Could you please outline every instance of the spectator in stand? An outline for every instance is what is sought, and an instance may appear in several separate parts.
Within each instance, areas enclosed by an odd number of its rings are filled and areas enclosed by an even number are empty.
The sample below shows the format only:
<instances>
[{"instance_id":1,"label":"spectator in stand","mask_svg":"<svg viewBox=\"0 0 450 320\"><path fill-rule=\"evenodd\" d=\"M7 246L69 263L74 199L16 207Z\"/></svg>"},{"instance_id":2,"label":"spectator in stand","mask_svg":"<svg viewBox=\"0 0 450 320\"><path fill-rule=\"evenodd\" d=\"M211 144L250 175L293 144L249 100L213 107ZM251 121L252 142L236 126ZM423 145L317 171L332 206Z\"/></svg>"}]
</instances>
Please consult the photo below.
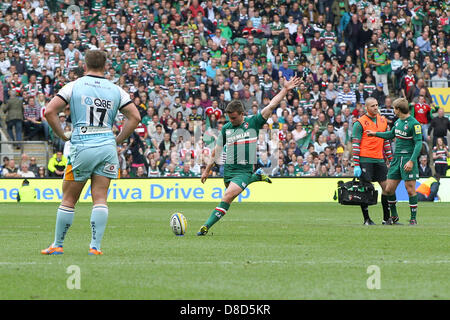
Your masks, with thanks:
<instances>
[{"instance_id":1,"label":"spectator in stand","mask_svg":"<svg viewBox=\"0 0 450 320\"><path fill-rule=\"evenodd\" d=\"M431 87L436 88L448 88L448 75L444 74L444 70L443 67L438 67L437 72L431 79Z\"/></svg>"},{"instance_id":2,"label":"spectator in stand","mask_svg":"<svg viewBox=\"0 0 450 320\"><path fill-rule=\"evenodd\" d=\"M5 112L6 116L7 131L9 136L12 141L22 141L22 130L24 109L23 108L23 100L17 96L17 92L14 90L9 90L9 98L7 102L3 106L3 111ZM20 149L20 146L17 144L15 144L16 149Z\"/></svg>"},{"instance_id":3,"label":"spectator in stand","mask_svg":"<svg viewBox=\"0 0 450 320\"><path fill-rule=\"evenodd\" d=\"M417 37L416 42L416 44L419 48L421 52L426 53L430 52L431 50L431 45L429 37L429 33L426 31L424 31L421 36Z\"/></svg>"},{"instance_id":4,"label":"spectator in stand","mask_svg":"<svg viewBox=\"0 0 450 320\"><path fill-rule=\"evenodd\" d=\"M428 177L432 176L432 170L430 166L429 167L429 163L427 155L421 155L419 159L419 177L423 178L424 177Z\"/></svg>"},{"instance_id":5,"label":"spectator in stand","mask_svg":"<svg viewBox=\"0 0 450 320\"><path fill-rule=\"evenodd\" d=\"M163 151L168 152L175 146L174 142L171 141L171 137L170 133L165 133L163 139L159 145L159 150L162 155L165 152Z\"/></svg>"},{"instance_id":6,"label":"spectator in stand","mask_svg":"<svg viewBox=\"0 0 450 320\"><path fill-rule=\"evenodd\" d=\"M369 97L369 93L364 88L364 83L360 82L358 85L358 89L355 92L356 98L356 102L361 103L359 104L364 104L366 99Z\"/></svg>"},{"instance_id":7,"label":"spectator in stand","mask_svg":"<svg viewBox=\"0 0 450 320\"><path fill-rule=\"evenodd\" d=\"M18 169L15 164L15 160L14 159L10 159L4 165L2 173L2 176L5 178L15 178L20 177L19 172L18 174Z\"/></svg>"},{"instance_id":8,"label":"spectator in stand","mask_svg":"<svg viewBox=\"0 0 450 320\"><path fill-rule=\"evenodd\" d=\"M384 91L384 84L380 82L379 84L378 82L376 89L371 95L371 97L375 98L380 106L384 106L386 97L386 95Z\"/></svg>"},{"instance_id":9,"label":"spectator in stand","mask_svg":"<svg viewBox=\"0 0 450 320\"><path fill-rule=\"evenodd\" d=\"M4 155L2 165L0 165L0 177L3 177L3 169L8 166L10 160L9 157L5 156Z\"/></svg>"},{"instance_id":10,"label":"spectator in stand","mask_svg":"<svg viewBox=\"0 0 450 320\"><path fill-rule=\"evenodd\" d=\"M408 60L407 59L405 65L403 65L403 61L398 50L393 53L393 57L391 61L391 71L390 75L391 79L392 87L393 88L395 93L397 93L399 88L399 79L401 79L404 74L403 73L408 64ZM391 52L392 54L392 49Z\"/></svg>"},{"instance_id":11,"label":"spectator in stand","mask_svg":"<svg viewBox=\"0 0 450 320\"><path fill-rule=\"evenodd\" d=\"M279 69L279 77L281 78L285 78L286 80L290 80L290 78L294 76L294 72L289 66L289 64L287 60L283 60L282 64Z\"/></svg>"},{"instance_id":12,"label":"spectator in stand","mask_svg":"<svg viewBox=\"0 0 450 320\"><path fill-rule=\"evenodd\" d=\"M18 173L19 176L25 178L34 178L35 176L34 172L30 171L29 169L29 165L26 163L22 163L20 166L20 168L17 173Z\"/></svg>"},{"instance_id":13,"label":"spectator in stand","mask_svg":"<svg viewBox=\"0 0 450 320\"><path fill-rule=\"evenodd\" d=\"M415 103L412 109L412 112L414 116L422 126L422 132L424 141L428 141L428 131L430 119L432 118L432 112L435 112L435 109L431 107L426 103L424 95L420 95L417 103Z\"/></svg>"},{"instance_id":14,"label":"spectator in stand","mask_svg":"<svg viewBox=\"0 0 450 320\"><path fill-rule=\"evenodd\" d=\"M345 82L342 88L342 91L340 91L336 100L334 107L344 108L348 107L350 108L354 108L357 101L356 102L356 97L355 92L351 90L349 84Z\"/></svg>"},{"instance_id":15,"label":"spectator in stand","mask_svg":"<svg viewBox=\"0 0 450 320\"><path fill-rule=\"evenodd\" d=\"M428 140L430 140L431 134L432 132L433 134L432 146L436 146L437 138L442 138L445 145L448 145L447 138L447 132L450 131L450 122L449 118L445 117L445 113L443 108L439 108L438 111L438 116L433 118L428 129Z\"/></svg>"},{"instance_id":16,"label":"spectator in stand","mask_svg":"<svg viewBox=\"0 0 450 320\"><path fill-rule=\"evenodd\" d=\"M388 125L389 130L398 118L395 115L392 104L392 99L389 97L387 97L386 96L384 105L380 107L380 115L384 116L386 118Z\"/></svg>"},{"instance_id":17,"label":"spectator in stand","mask_svg":"<svg viewBox=\"0 0 450 320\"><path fill-rule=\"evenodd\" d=\"M41 116L39 107L35 103L35 97L30 97L27 104L25 104L24 109L24 117L23 126L26 133L24 140L31 140L35 137L41 133L44 134L44 128L40 120Z\"/></svg>"},{"instance_id":18,"label":"spectator in stand","mask_svg":"<svg viewBox=\"0 0 450 320\"><path fill-rule=\"evenodd\" d=\"M319 32L318 30L314 32L314 37L310 42L310 48L314 48L318 51L320 52L324 51L325 45L324 39L321 37L320 30Z\"/></svg>"},{"instance_id":19,"label":"spectator in stand","mask_svg":"<svg viewBox=\"0 0 450 320\"><path fill-rule=\"evenodd\" d=\"M36 157L32 156L31 158L30 156L30 161L28 169L32 172L33 172L35 176L38 176L39 167L37 165L37 161Z\"/></svg>"},{"instance_id":20,"label":"spectator in stand","mask_svg":"<svg viewBox=\"0 0 450 320\"><path fill-rule=\"evenodd\" d=\"M388 82L388 74L391 70L390 62L387 55L385 51L385 44L379 44L377 50L373 55L373 60L369 62L373 67L375 69L374 73L375 77L375 82L383 84L382 88L386 96L389 95Z\"/></svg>"},{"instance_id":21,"label":"spectator in stand","mask_svg":"<svg viewBox=\"0 0 450 320\"><path fill-rule=\"evenodd\" d=\"M36 1L36 9L28 11L28 2L13 1L11 5L0 6L0 19L4 24L0 38L0 100L5 107L9 102L11 89L28 106L33 95L40 110L45 141L50 137L48 125L42 114L46 104L65 84L83 75L84 54L88 48L103 48L108 56L107 78L122 86L139 105L149 138L141 137L144 162L154 158L161 170L167 167L171 152L160 153L159 146L167 132L177 151L182 147L177 130L183 128L192 135L201 133L208 139L215 140L208 122L218 130L227 122L226 118L206 108L217 102L222 111L233 98L244 99L244 92L249 91L247 116L255 115L282 87L284 79L295 75L303 79L302 87L286 97L287 109L268 125L268 130L280 130L281 144L288 145L296 125L304 116L311 127L303 141L314 145L330 120L335 125L340 116L351 132L354 119L362 114L365 99L377 92L377 84L382 82L387 105L389 101L388 88L393 94L405 96L415 105L423 94L427 105L434 106L425 84L438 87L447 85L449 55L446 1L428 1L423 8L416 2L344 1L255 1L233 2L193 0L189 2L121 1L78 1L82 19L74 22L73 17L63 15L64 7L51 5L47 10L44 1ZM329 165L329 156L315 158L314 169L324 175L353 174L342 165L343 154L351 154L351 149L342 141L344 150L337 162ZM124 175L129 173L134 160L128 148L122 151ZM355 102L337 101L347 84L356 97ZM295 161L294 174L299 175L304 166ZM383 73L376 61L385 61L384 67L392 72ZM121 116L116 119L114 134L119 134ZM51 142L56 149L63 148L59 140ZM155 143L155 134L158 123L162 128ZM180 159L179 168L189 159ZM384 52L377 52L380 44L384 46ZM69 112L64 115L70 124ZM214 174L221 175L219 168Z\"/></svg>"},{"instance_id":22,"label":"spectator in stand","mask_svg":"<svg viewBox=\"0 0 450 320\"><path fill-rule=\"evenodd\" d=\"M415 85L417 81L417 77L413 74L413 67L409 66L408 66L406 75L404 75L400 82L401 95L406 98L410 96L409 92Z\"/></svg>"},{"instance_id":23,"label":"spectator in stand","mask_svg":"<svg viewBox=\"0 0 450 320\"><path fill-rule=\"evenodd\" d=\"M50 159L47 168L48 168L49 176L51 177L55 177L62 178L64 175L64 171L67 165L68 161L68 159L64 156L62 151L56 151L56 152Z\"/></svg>"},{"instance_id":24,"label":"spectator in stand","mask_svg":"<svg viewBox=\"0 0 450 320\"><path fill-rule=\"evenodd\" d=\"M439 174L440 177L445 177L447 172L448 166L448 164L447 160L449 157L448 147L444 142L443 138L439 136L436 140L436 144L433 148L432 152L434 163L436 174Z\"/></svg>"},{"instance_id":25,"label":"spectator in stand","mask_svg":"<svg viewBox=\"0 0 450 320\"><path fill-rule=\"evenodd\" d=\"M46 170L44 166L40 166L38 169L38 174L35 176L38 178L46 178L47 176Z\"/></svg>"}]
</instances>

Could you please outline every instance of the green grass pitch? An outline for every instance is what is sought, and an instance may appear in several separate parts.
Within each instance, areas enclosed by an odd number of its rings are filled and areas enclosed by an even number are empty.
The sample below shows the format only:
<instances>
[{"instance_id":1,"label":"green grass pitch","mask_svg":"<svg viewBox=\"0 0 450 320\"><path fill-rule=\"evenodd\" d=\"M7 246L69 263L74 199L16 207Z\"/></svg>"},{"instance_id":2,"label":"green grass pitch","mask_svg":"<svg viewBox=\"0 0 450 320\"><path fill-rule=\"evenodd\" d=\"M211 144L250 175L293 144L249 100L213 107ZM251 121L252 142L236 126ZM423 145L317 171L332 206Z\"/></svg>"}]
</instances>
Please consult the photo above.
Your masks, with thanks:
<instances>
[{"instance_id":1,"label":"green grass pitch","mask_svg":"<svg viewBox=\"0 0 450 320\"><path fill-rule=\"evenodd\" d=\"M37 204L0 204L0 299L192 299L196 300L219 299L266 299L279 300L302 299L450 299L450 238L450 203L419 203L418 226L408 226L409 212L407 203L398 203L402 226L381 226L381 204L370 208L371 216L377 226L363 226L359 207L342 206L335 203L304 203L290 204L268 203L234 203L224 218L215 225L204 238L195 235L200 225L206 220L215 204L211 203L110 203L108 224L102 244L104 256L87 256L90 237L89 221L91 206L87 204L78 204L74 223L66 238L63 256L44 256L39 253L53 241L57 203L41 203ZM175 237L169 226L170 215L177 211L184 213L188 220L187 234L183 237ZM78 266L80 289L69 289L67 283L72 274L66 272L71 265ZM368 289L368 279L374 275L369 266L377 266L380 289Z\"/></svg>"}]
</instances>

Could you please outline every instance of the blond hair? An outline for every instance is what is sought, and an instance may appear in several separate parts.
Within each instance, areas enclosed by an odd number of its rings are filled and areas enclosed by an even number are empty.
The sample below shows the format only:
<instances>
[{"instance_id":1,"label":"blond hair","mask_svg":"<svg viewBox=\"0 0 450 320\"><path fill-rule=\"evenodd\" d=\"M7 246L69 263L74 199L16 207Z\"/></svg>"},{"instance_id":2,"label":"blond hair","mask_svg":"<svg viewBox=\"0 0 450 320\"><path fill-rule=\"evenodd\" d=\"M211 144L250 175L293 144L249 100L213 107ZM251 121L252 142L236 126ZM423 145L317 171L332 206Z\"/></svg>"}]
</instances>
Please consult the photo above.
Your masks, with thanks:
<instances>
[{"instance_id":1,"label":"blond hair","mask_svg":"<svg viewBox=\"0 0 450 320\"><path fill-rule=\"evenodd\" d=\"M409 103L407 99L403 98L396 98L398 99L394 100L393 105L392 103L394 109L398 109L401 113L405 114L409 113Z\"/></svg>"}]
</instances>

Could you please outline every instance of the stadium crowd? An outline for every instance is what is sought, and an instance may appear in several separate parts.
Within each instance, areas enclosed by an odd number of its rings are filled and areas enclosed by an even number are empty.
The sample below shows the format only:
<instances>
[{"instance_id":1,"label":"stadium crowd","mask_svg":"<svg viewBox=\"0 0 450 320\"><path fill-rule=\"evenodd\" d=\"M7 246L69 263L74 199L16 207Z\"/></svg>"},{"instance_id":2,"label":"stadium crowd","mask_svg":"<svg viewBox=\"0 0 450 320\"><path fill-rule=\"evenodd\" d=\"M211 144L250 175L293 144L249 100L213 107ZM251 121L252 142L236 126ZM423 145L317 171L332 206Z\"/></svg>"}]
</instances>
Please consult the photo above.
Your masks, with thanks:
<instances>
[{"instance_id":1,"label":"stadium crowd","mask_svg":"<svg viewBox=\"0 0 450 320\"><path fill-rule=\"evenodd\" d=\"M89 49L106 50L108 58L106 77L129 92L143 119L130 140L118 147L122 177L174 177L199 176L209 158L219 131L227 120L223 110L231 99L242 100L249 117L259 112L281 88L284 80L298 75L304 81L278 107L261 132L257 144L257 165L273 176L352 176L351 141L353 123L364 113L364 100L374 96L391 126L395 119L391 102L398 97L407 97L415 117L423 124L424 144L420 162L425 176L437 165L442 173L447 171L449 122L442 108L438 108L432 100L428 87L449 87L450 11L446 1L418 0L371 1L363 0L257 0L177 1L153 0L121 1L107 0L77 1L75 6L69 1L24 1L14 0L0 2L0 100L7 124L6 130L12 141L29 140L48 140L56 151L47 166L37 167L35 158L23 154L20 164L4 156L0 172L1 177L62 176L71 142L65 143L53 135L44 117L45 104L66 84L84 74L83 55ZM71 131L70 106L59 115L63 128ZM123 121L119 115L113 132L119 132ZM221 176L221 167L216 167L214 175Z\"/></svg>"}]
</instances>

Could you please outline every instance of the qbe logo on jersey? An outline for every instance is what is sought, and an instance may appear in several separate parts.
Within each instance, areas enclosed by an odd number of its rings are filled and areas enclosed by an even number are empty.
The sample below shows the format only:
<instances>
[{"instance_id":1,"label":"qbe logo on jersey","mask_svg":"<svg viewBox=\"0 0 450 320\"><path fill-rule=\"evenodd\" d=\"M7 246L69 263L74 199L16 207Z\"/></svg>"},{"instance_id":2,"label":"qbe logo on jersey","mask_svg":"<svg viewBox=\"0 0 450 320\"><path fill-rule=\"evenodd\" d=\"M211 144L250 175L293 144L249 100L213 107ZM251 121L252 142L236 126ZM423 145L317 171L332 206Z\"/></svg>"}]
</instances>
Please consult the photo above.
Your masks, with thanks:
<instances>
[{"instance_id":1,"label":"qbe logo on jersey","mask_svg":"<svg viewBox=\"0 0 450 320\"><path fill-rule=\"evenodd\" d=\"M107 111L113 109L113 101L96 97L86 96L81 96L82 104L86 106L86 125L93 126L102 126L108 122L108 115Z\"/></svg>"}]
</instances>

